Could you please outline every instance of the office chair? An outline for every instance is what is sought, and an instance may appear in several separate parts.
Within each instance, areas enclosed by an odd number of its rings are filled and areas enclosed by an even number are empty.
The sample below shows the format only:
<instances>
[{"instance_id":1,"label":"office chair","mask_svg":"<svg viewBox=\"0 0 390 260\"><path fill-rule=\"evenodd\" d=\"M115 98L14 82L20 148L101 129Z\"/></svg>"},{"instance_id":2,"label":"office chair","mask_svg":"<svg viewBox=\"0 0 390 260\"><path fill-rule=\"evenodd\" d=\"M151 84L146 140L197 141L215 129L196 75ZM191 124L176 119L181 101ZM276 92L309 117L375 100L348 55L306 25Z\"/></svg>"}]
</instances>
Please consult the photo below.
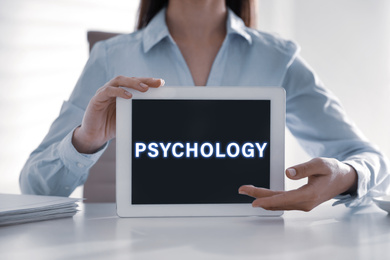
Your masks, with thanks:
<instances>
[{"instance_id":1,"label":"office chair","mask_svg":"<svg viewBox=\"0 0 390 260\"><path fill-rule=\"evenodd\" d=\"M110 142L108 147L96 164L90 169L89 177L88 178L84 185L83 196L87 200L83 201L87 203L94 202L116 202L116 172L115 161L116 143L115 139ZM95 43L102 40L108 39L117 35L117 33L112 33L96 31L87 31L87 37L89 45L89 52Z\"/></svg>"}]
</instances>

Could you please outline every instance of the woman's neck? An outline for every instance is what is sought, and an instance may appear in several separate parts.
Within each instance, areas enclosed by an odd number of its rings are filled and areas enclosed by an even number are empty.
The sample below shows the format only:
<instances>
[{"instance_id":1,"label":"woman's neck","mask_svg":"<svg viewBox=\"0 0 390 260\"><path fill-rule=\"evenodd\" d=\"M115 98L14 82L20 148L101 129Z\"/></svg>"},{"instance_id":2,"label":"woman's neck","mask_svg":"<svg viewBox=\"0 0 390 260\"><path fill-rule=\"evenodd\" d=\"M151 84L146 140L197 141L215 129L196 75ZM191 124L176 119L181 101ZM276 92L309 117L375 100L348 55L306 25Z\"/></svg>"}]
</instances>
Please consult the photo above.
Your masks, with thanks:
<instances>
[{"instance_id":1,"label":"woman's neck","mask_svg":"<svg viewBox=\"0 0 390 260\"><path fill-rule=\"evenodd\" d=\"M172 36L176 41L183 41L204 39L204 40L216 37L220 37L224 38L226 34L226 26L227 8L224 0L170 0L167 8L166 19L167 25Z\"/></svg>"}]
</instances>

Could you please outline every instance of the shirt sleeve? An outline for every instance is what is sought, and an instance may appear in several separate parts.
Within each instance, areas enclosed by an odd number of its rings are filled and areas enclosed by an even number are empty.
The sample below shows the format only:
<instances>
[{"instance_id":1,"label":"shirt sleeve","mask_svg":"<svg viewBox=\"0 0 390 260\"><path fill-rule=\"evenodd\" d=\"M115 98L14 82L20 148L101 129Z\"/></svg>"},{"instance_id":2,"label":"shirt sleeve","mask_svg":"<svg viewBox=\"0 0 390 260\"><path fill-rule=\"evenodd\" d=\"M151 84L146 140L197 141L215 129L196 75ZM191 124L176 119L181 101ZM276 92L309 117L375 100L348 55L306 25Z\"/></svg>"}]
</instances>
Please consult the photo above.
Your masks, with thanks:
<instances>
[{"instance_id":1,"label":"shirt sleeve","mask_svg":"<svg viewBox=\"0 0 390 260\"><path fill-rule=\"evenodd\" d=\"M336 197L337 201L336 204L344 203L347 206L356 206L370 203L372 197L384 195L390 192L390 186L389 163L384 155L380 152L378 148L369 142L347 116L338 99L327 89L323 85L311 68L306 63L301 57L297 56L293 61L289 67L284 78L283 86L286 90L287 111L286 120L287 126L291 132L298 140L301 145L310 156L317 157L322 157L335 158L351 166L356 170L358 177L358 186L357 193L353 195L340 195Z\"/></svg>"},{"instance_id":2,"label":"shirt sleeve","mask_svg":"<svg viewBox=\"0 0 390 260\"><path fill-rule=\"evenodd\" d=\"M59 115L50 128L49 132L39 146L30 155L21 172L19 180L22 193L31 194L69 196L77 186L84 184L88 176L89 169L94 165L106 148L107 144L94 154L80 154L74 147L72 143L72 138L74 129L81 124L85 110L90 100L97 90L107 82L106 76L107 68L105 47L103 43L96 43L92 51L90 57L68 101L64 101Z\"/></svg>"}]
</instances>

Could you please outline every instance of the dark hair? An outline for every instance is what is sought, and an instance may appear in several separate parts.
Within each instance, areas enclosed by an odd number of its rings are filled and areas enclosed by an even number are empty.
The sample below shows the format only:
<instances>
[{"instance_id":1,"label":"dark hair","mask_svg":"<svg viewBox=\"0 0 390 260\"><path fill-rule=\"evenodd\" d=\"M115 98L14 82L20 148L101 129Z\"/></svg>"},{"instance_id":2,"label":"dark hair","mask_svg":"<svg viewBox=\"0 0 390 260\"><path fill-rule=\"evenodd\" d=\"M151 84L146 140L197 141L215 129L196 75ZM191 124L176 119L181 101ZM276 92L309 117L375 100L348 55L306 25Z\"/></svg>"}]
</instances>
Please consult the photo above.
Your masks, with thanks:
<instances>
[{"instance_id":1,"label":"dark hair","mask_svg":"<svg viewBox=\"0 0 390 260\"><path fill-rule=\"evenodd\" d=\"M226 0L226 5L237 15L243 20L246 26L254 28L256 24L256 17L255 6L254 0ZM137 29L141 29L147 26L148 24L157 13L168 4L168 0L141 0L139 8L138 20Z\"/></svg>"}]
</instances>

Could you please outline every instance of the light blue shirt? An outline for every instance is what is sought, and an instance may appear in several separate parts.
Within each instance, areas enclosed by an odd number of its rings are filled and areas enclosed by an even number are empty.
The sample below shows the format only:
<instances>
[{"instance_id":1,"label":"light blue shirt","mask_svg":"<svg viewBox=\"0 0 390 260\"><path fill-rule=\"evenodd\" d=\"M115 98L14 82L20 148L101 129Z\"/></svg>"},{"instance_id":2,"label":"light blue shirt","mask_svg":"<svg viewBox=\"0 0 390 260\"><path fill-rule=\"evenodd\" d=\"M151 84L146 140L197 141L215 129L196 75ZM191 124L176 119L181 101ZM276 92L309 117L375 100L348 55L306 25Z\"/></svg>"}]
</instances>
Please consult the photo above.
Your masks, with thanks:
<instances>
[{"instance_id":1,"label":"light blue shirt","mask_svg":"<svg viewBox=\"0 0 390 260\"><path fill-rule=\"evenodd\" d=\"M281 86L286 90L287 110L286 121L287 127L311 156L335 158L354 167L358 174L358 191L356 196L338 196L339 201L351 207L370 201L370 197L382 195L389 192L390 183L389 166L385 157L371 144L363 136L355 126L346 116L338 100L322 84L316 75L299 55L299 48L292 42L246 27L241 19L229 10L227 22L227 35L215 59L206 86ZM71 141L74 128L81 124L86 107L97 89L116 76L121 75L139 77L163 78L168 86L193 86L194 82L188 67L178 47L170 35L165 20L165 9L157 14L146 28L127 35L122 35L96 44L69 100L64 102L59 116L52 125L48 134L36 150L31 154L20 175L20 185L23 193L68 196L78 186L85 183L89 170L105 150L107 145L94 155L79 154L73 146Z\"/></svg>"}]
</instances>

